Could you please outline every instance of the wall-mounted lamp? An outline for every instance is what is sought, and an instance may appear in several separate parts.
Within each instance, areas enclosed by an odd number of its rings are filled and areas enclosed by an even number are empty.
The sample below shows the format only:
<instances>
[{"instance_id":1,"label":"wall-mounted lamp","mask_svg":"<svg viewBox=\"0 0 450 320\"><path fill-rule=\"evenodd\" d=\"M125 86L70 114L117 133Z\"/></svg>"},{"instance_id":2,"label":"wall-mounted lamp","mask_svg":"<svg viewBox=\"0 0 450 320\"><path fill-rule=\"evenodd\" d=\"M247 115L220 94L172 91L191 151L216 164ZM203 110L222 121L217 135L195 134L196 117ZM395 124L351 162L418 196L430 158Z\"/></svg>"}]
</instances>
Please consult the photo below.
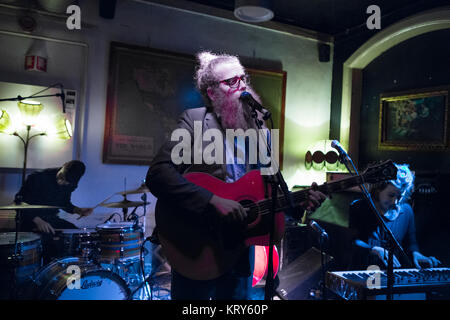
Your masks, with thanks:
<instances>
[{"instance_id":1,"label":"wall-mounted lamp","mask_svg":"<svg viewBox=\"0 0 450 320\"><path fill-rule=\"evenodd\" d=\"M43 109L43 105L40 103L36 101L28 100L18 101L18 107L20 111L22 118L23 123L27 126L32 126L36 125L37 119L40 113Z\"/></svg>"},{"instance_id":2,"label":"wall-mounted lamp","mask_svg":"<svg viewBox=\"0 0 450 320\"><path fill-rule=\"evenodd\" d=\"M339 156L337 152L331 145L332 140L320 140L312 145L308 150L305 155L305 165L306 169L310 170L311 168L315 170L336 171L341 171L345 169L345 167L339 160Z\"/></svg>"},{"instance_id":3,"label":"wall-mounted lamp","mask_svg":"<svg viewBox=\"0 0 450 320\"><path fill-rule=\"evenodd\" d=\"M55 120L54 124L55 132L55 136L60 139L67 140L71 138L73 133L71 125L69 120L64 117L59 117Z\"/></svg>"},{"instance_id":4,"label":"wall-mounted lamp","mask_svg":"<svg viewBox=\"0 0 450 320\"><path fill-rule=\"evenodd\" d=\"M9 114L6 112L7 111L2 109L1 111L0 118L0 132L3 133L7 132L11 125L11 120Z\"/></svg>"},{"instance_id":5,"label":"wall-mounted lamp","mask_svg":"<svg viewBox=\"0 0 450 320\"><path fill-rule=\"evenodd\" d=\"M247 22L255 23L268 21L272 19L274 15L272 8L272 0L236 0L234 14L237 19Z\"/></svg>"},{"instance_id":6,"label":"wall-mounted lamp","mask_svg":"<svg viewBox=\"0 0 450 320\"><path fill-rule=\"evenodd\" d=\"M20 111L23 125L25 125L26 131L26 136L21 136L15 129L11 134L9 130L12 125L12 122L10 116L5 110L1 110L0 119L0 132L13 135L19 138L22 142L24 146L24 157L22 175L22 186L24 182L26 174L28 147L30 142L34 137L47 135L47 132L38 132L32 135L30 134L32 129L37 123L39 114L45 107L39 102L27 100L20 100L18 103L18 107ZM59 116L53 123L54 127L52 131L57 138L69 140L72 136L72 130L70 122L64 117Z\"/></svg>"}]
</instances>

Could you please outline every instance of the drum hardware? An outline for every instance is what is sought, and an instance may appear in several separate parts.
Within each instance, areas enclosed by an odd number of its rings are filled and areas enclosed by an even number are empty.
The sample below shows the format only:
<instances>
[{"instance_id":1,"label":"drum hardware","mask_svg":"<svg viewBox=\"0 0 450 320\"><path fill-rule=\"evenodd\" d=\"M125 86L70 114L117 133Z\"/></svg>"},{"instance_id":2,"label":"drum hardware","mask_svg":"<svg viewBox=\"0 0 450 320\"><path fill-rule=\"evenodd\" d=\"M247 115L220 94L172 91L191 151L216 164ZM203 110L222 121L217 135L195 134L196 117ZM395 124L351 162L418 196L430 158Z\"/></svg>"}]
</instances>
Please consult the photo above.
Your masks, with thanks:
<instances>
[{"instance_id":1,"label":"drum hardware","mask_svg":"<svg viewBox=\"0 0 450 320\"><path fill-rule=\"evenodd\" d=\"M74 256L81 257L88 259L95 259L98 254L98 248L99 236L95 228L82 228L80 229L56 229L55 231L56 233L54 239L58 244L58 258Z\"/></svg>"},{"instance_id":2,"label":"drum hardware","mask_svg":"<svg viewBox=\"0 0 450 320\"><path fill-rule=\"evenodd\" d=\"M152 238L151 236L146 238L142 244L141 249L140 256L141 256L140 260L140 264L142 276L143 281L135 288L131 291L130 297L133 297L138 291L144 287L145 292L146 290L147 296L151 299L149 300L153 300L153 285L156 283L153 281L155 276L158 276L158 274L160 270L164 265L163 263L154 269L156 270L152 270L148 276L146 276L144 267L143 258L143 251L146 250L145 247L145 243L148 241L153 243ZM165 272L160 273L165 275Z\"/></svg>"},{"instance_id":3,"label":"drum hardware","mask_svg":"<svg viewBox=\"0 0 450 320\"><path fill-rule=\"evenodd\" d=\"M109 208L122 208L123 214L123 221L128 221L127 216L128 208L135 207L144 206L144 209L146 205L150 204L149 202L137 201L130 201L126 199L122 200L124 201L118 202L113 202L109 203L101 204L101 206Z\"/></svg>"},{"instance_id":4,"label":"drum hardware","mask_svg":"<svg viewBox=\"0 0 450 320\"><path fill-rule=\"evenodd\" d=\"M0 277L2 280L3 284L1 289L5 290L10 289L8 293L10 299L18 299L21 294L21 290L34 276L41 266L42 245L40 236L34 233L28 232L21 232L17 233L17 245L16 242L16 233L13 232L0 233ZM14 259L14 253L16 256Z\"/></svg>"},{"instance_id":5,"label":"drum hardware","mask_svg":"<svg viewBox=\"0 0 450 320\"><path fill-rule=\"evenodd\" d=\"M40 209L60 209L60 207L56 206L42 205L38 205L30 204L23 202L18 202L20 203L15 203L8 205L4 206L0 206L0 210L15 210L22 211L20 210Z\"/></svg>"},{"instance_id":6,"label":"drum hardware","mask_svg":"<svg viewBox=\"0 0 450 320\"><path fill-rule=\"evenodd\" d=\"M65 257L58 257L49 264L42 267L42 259L33 274L28 277L32 284L34 292L30 295L30 289L25 293L14 289L14 298L63 299L70 293L61 280L67 279L67 275L63 275L61 271L73 264L66 262L75 259L81 266L83 271L89 279L95 276L95 272L105 271L106 278L112 278L116 275L127 283L117 284L121 280L109 279L116 287L124 288L128 293L137 286L141 288L145 284L146 292L139 292L139 298L148 299L150 293L143 268L142 252L146 250L142 244L143 233L139 224L139 218L146 215L147 196L144 192L141 198L143 202L125 200L115 203L105 203L110 197L96 206L119 208L124 210L124 220L120 226L110 222L102 233L100 226L94 229L95 232L89 233L93 230L81 229L81 235L79 229L55 229L63 245L63 251L59 252ZM17 210L16 219L16 234L20 229L20 210L35 209L57 209L61 207L42 205L30 205L19 200L16 204L0 207L0 210ZM14 241L14 252L7 256L8 265L12 267L12 272L17 273L17 268L27 256L24 252L22 239ZM107 235L102 244L108 243L111 247L102 246L100 241L96 241L91 237L100 234ZM141 187L135 190L126 191L128 195L148 191ZM138 207L144 205L144 214L140 216L135 213ZM106 270L101 266L101 262L111 263L110 271ZM135 207L131 214L127 217L126 213L127 209L134 206ZM120 295L120 298L134 298L128 295ZM112 256L107 249L116 249ZM138 261L141 263L142 275L139 271ZM84 297L75 295L75 299L84 299ZM99 299L115 299L102 296ZM95 295L88 298L94 299L99 296ZM91 274L86 265L93 270ZM112 230L118 226L120 230ZM133 290L135 294L139 290ZM84 233L88 233L87 238ZM89 287L89 281L86 286Z\"/></svg>"},{"instance_id":7,"label":"drum hardware","mask_svg":"<svg viewBox=\"0 0 450 320\"><path fill-rule=\"evenodd\" d=\"M101 206L109 208L125 208L136 207L151 204L148 202L144 202L130 201L126 199L122 200L124 201L118 202L114 202L102 204Z\"/></svg>"},{"instance_id":8,"label":"drum hardware","mask_svg":"<svg viewBox=\"0 0 450 320\"><path fill-rule=\"evenodd\" d=\"M133 261L138 259L140 246L142 244L143 232L140 227L136 227L134 223L128 222L120 222L118 223L107 223L98 225L96 229L99 235L99 239L100 253L98 258L100 262L116 262Z\"/></svg>"},{"instance_id":9,"label":"drum hardware","mask_svg":"<svg viewBox=\"0 0 450 320\"><path fill-rule=\"evenodd\" d=\"M99 265L90 260L78 257L66 257L66 258L55 260L40 270L27 293L27 298L32 299L59 300L128 300L130 291L124 279L115 273L104 269ZM75 274L77 275L71 283L69 274Z\"/></svg>"},{"instance_id":10,"label":"drum hardware","mask_svg":"<svg viewBox=\"0 0 450 320\"><path fill-rule=\"evenodd\" d=\"M144 208L144 217L146 210L146 205L150 204L150 202L147 202L147 197L146 193L150 191L145 184L145 180L143 180L141 185L136 189L130 190L126 190L126 178L124 178L124 191L114 193L122 195L125 198L120 202L105 203L106 200L99 205L110 208L121 208L123 213L123 221L132 221L135 219L139 219L139 217L133 216L131 217L127 216L128 208L135 207L131 215L133 215L138 207L143 206ZM136 201L131 201L127 199L127 194L143 194L141 197L142 202Z\"/></svg>"},{"instance_id":11,"label":"drum hardware","mask_svg":"<svg viewBox=\"0 0 450 320\"><path fill-rule=\"evenodd\" d=\"M22 196L18 195L15 198L14 203L4 206L0 206L0 210L15 210L16 212L15 223L16 225L14 245L14 253L9 256L8 260L15 273L13 277L13 283L12 294L13 298L17 298L17 271L17 267L23 259L22 252L21 248L18 247L19 243L19 235L21 224L21 216L22 210L43 209L59 209L60 207L55 206L43 205L29 204L23 201Z\"/></svg>"},{"instance_id":12,"label":"drum hardware","mask_svg":"<svg viewBox=\"0 0 450 320\"><path fill-rule=\"evenodd\" d=\"M136 189L132 190L129 190L116 193L117 194L121 194L119 195L125 196L129 194L138 194L145 193L143 194L150 192L148 188L146 187L145 183L142 183L140 187Z\"/></svg>"},{"instance_id":13,"label":"drum hardware","mask_svg":"<svg viewBox=\"0 0 450 320\"><path fill-rule=\"evenodd\" d=\"M144 267L143 258L148 252L143 241L137 248L139 252L139 259L130 252L127 247L130 239L129 234L137 231L132 223L110 223L106 229L108 243L119 248L116 259L111 259L106 251L107 259L103 260L99 257L101 253L101 248L97 257L80 254L75 256L58 257L50 263L35 270L27 283L28 288L21 288L18 299L75 299L79 300L88 299L132 299L145 300L152 299L152 288L155 272L150 272L150 276L146 277ZM62 240L68 235L68 239L72 240L72 246L65 246L64 251L66 255L72 251L66 251L74 248L79 249L74 243L83 242L85 234L93 235L92 230L86 229L56 229ZM81 281L80 285L83 290L71 293L66 282L68 278L66 270L71 266L78 266L81 270ZM105 278L109 285L101 285L102 288L95 291L95 281L100 281L96 271ZM29 245L24 245L21 235L18 247L29 252ZM105 292L110 284L114 287L112 296ZM124 289L134 293L126 296L121 293ZM137 243L142 235L138 235L138 239L131 240ZM81 231L81 240L77 231ZM88 289L84 294L83 287ZM13 239L12 231L9 238ZM39 235L31 234L35 236L40 239ZM126 231L120 235L119 231ZM117 276L124 281L117 280ZM94 244L101 247L100 243ZM62 234L65 230L67 234ZM87 283L83 284L85 279Z\"/></svg>"},{"instance_id":14,"label":"drum hardware","mask_svg":"<svg viewBox=\"0 0 450 320\"><path fill-rule=\"evenodd\" d=\"M117 215L121 221L122 217L118 212L115 212L109 216L104 222L105 223L107 223L112 220L115 215Z\"/></svg>"}]
</instances>

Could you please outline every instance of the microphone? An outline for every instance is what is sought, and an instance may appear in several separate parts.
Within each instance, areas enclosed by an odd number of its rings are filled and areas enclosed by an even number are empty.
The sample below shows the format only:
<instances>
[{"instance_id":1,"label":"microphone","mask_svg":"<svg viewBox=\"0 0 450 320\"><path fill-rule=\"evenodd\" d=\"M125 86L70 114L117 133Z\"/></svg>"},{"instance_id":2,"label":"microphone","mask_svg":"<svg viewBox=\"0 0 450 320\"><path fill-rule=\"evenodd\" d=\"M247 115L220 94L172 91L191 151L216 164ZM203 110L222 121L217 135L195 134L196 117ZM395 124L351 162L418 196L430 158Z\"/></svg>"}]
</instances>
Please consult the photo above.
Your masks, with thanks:
<instances>
[{"instance_id":1,"label":"microphone","mask_svg":"<svg viewBox=\"0 0 450 320\"><path fill-rule=\"evenodd\" d=\"M344 156L347 158L348 156L347 152L344 149L337 140L333 140L331 143L331 146L338 151L338 152L341 157Z\"/></svg>"},{"instance_id":2,"label":"microphone","mask_svg":"<svg viewBox=\"0 0 450 320\"><path fill-rule=\"evenodd\" d=\"M104 222L105 223L109 222L114 216L116 213L114 213L110 215Z\"/></svg>"},{"instance_id":3,"label":"microphone","mask_svg":"<svg viewBox=\"0 0 450 320\"><path fill-rule=\"evenodd\" d=\"M318 223L313 220L311 220L309 224L310 227L322 237L327 238L328 238L328 234L327 233Z\"/></svg>"},{"instance_id":4,"label":"microphone","mask_svg":"<svg viewBox=\"0 0 450 320\"><path fill-rule=\"evenodd\" d=\"M62 85L61 84L60 91L61 89L60 97L62 101L62 105L63 113L66 113L66 109L65 96L64 89Z\"/></svg>"},{"instance_id":5,"label":"microphone","mask_svg":"<svg viewBox=\"0 0 450 320\"><path fill-rule=\"evenodd\" d=\"M240 98L240 99L248 104L251 108L255 110L255 109L263 113L267 112L267 110L263 108L261 104L255 100L251 94L249 92L245 91L241 93Z\"/></svg>"}]
</instances>

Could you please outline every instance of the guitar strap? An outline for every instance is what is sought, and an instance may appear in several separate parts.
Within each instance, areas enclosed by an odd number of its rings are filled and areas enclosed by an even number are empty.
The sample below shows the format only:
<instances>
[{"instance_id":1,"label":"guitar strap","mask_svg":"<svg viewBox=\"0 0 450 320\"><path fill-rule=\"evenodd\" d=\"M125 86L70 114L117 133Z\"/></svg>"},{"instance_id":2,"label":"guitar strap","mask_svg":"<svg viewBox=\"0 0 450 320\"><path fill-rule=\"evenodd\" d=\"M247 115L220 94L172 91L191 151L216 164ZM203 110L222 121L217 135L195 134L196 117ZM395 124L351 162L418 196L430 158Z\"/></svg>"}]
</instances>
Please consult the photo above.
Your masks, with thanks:
<instances>
[{"instance_id":1,"label":"guitar strap","mask_svg":"<svg viewBox=\"0 0 450 320\"><path fill-rule=\"evenodd\" d=\"M269 198L269 187L271 183L271 176L267 175L262 175L262 177L264 185L264 198L267 199Z\"/></svg>"}]
</instances>

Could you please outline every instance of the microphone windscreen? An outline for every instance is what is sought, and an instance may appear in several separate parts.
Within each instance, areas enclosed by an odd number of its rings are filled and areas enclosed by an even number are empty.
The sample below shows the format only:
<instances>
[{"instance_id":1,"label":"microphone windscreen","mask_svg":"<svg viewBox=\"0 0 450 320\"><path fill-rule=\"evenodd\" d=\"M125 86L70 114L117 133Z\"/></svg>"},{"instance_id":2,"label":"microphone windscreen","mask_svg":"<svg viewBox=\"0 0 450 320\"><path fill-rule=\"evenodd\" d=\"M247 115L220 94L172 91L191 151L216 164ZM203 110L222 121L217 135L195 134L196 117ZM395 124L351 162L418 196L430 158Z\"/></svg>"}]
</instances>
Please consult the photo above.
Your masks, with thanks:
<instances>
[{"instance_id":1,"label":"microphone windscreen","mask_svg":"<svg viewBox=\"0 0 450 320\"><path fill-rule=\"evenodd\" d=\"M248 92L247 91L243 91L240 96L241 99L249 99L251 96L252 95Z\"/></svg>"},{"instance_id":2,"label":"microphone windscreen","mask_svg":"<svg viewBox=\"0 0 450 320\"><path fill-rule=\"evenodd\" d=\"M337 140L333 140L331 143L331 147L335 148L339 146L340 145L338 141Z\"/></svg>"}]
</instances>

